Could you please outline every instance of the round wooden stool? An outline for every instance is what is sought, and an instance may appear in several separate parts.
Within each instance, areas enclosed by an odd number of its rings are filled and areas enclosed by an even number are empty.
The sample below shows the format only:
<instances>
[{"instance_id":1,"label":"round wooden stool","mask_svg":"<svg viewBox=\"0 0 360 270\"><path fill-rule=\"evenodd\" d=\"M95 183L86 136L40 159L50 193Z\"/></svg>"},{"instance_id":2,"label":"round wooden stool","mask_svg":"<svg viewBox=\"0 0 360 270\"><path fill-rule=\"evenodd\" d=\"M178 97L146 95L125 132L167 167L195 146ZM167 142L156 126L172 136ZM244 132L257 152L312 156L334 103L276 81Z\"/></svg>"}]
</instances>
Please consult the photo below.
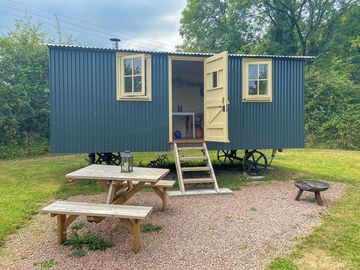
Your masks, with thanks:
<instances>
[{"instance_id":1,"label":"round wooden stool","mask_svg":"<svg viewBox=\"0 0 360 270\"><path fill-rule=\"evenodd\" d=\"M325 191L331 186L327 183L318 181L305 180L295 181L295 186L299 188L299 191L295 199L295 200L300 201L300 198L304 190L305 191L314 192L315 194L316 202L317 200L318 205L323 206L323 202L320 193L321 191Z\"/></svg>"}]
</instances>

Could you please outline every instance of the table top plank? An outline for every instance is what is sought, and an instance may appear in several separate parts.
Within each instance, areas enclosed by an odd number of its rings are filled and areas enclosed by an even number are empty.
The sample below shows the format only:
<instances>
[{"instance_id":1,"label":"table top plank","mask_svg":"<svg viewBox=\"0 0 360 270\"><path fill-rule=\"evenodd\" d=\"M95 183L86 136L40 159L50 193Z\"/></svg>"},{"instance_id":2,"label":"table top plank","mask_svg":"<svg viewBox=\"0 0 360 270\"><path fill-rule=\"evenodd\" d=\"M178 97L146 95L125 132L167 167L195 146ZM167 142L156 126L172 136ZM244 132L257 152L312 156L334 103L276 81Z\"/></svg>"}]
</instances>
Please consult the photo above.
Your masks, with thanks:
<instances>
[{"instance_id":1,"label":"table top plank","mask_svg":"<svg viewBox=\"0 0 360 270\"><path fill-rule=\"evenodd\" d=\"M158 182L162 178L169 173L169 169L150 168L138 167L134 167L132 172L129 173L121 172L121 167L112 165L101 165L93 164L70 173L66 174L65 178L72 179L80 179L107 180L130 181Z\"/></svg>"},{"instance_id":2,"label":"table top plank","mask_svg":"<svg viewBox=\"0 0 360 270\"><path fill-rule=\"evenodd\" d=\"M65 201L57 201L42 209L42 212L47 213L61 214L82 215L90 216L111 217L125 218L138 219L144 219L152 212L152 207L138 206L120 205L104 204L88 203Z\"/></svg>"}]
</instances>

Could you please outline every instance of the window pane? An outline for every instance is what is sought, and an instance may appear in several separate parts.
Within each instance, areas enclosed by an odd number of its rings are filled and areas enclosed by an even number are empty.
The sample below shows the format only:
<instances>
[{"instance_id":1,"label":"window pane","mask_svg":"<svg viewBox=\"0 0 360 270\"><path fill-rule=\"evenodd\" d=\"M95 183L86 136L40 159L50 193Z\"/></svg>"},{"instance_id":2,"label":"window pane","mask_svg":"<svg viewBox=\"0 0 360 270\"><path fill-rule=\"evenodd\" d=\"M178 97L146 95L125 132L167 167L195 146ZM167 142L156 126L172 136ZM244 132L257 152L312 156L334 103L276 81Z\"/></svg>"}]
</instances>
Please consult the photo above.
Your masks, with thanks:
<instances>
[{"instance_id":1,"label":"window pane","mask_svg":"<svg viewBox=\"0 0 360 270\"><path fill-rule=\"evenodd\" d=\"M212 88L216 88L218 85L217 71L213 72L212 73Z\"/></svg>"},{"instance_id":2,"label":"window pane","mask_svg":"<svg viewBox=\"0 0 360 270\"><path fill-rule=\"evenodd\" d=\"M260 64L259 67L259 78L262 79L267 79L268 77L268 65L266 64Z\"/></svg>"},{"instance_id":3,"label":"window pane","mask_svg":"<svg viewBox=\"0 0 360 270\"><path fill-rule=\"evenodd\" d=\"M258 79L258 65L256 64L250 64L248 65L249 71L248 73L249 79Z\"/></svg>"},{"instance_id":4,"label":"window pane","mask_svg":"<svg viewBox=\"0 0 360 270\"><path fill-rule=\"evenodd\" d=\"M139 76L134 76L134 92L141 92L142 90L142 83L141 78L143 77Z\"/></svg>"},{"instance_id":5,"label":"window pane","mask_svg":"<svg viewBox=\"0 0 360 270\"><path fill-rule=\"evenodd\" d=\"M257 95L257 81L249 81L249 85L248 94L251 95Z\"/></svg>"},{"instance_id":6,"label":"window pane","mask_svg":"<svg viewBox=\"0 0 360 270\"><path fill-rule=\"evenodd\" d=\"M124 62L124 74L127 75L132 75L132 59L125 59Z\"/></svg>"},{"instance_id":7,"label":"window pane","mask_svg":"<svg viewBox=\"0 0 360 270\"><path fill-rule=\"evenodd\" d=\"M264 81L259 81L259 94L262 95L267 95L268 93L268 81L266 80Z\"/></svg>"},{"instance_id":8,"label":"window pane","mask_svg":"<svg viewBox=\"0 0 360 270\"><path fill-rule=\"evenodd\" d=\"M125 93L131 93L132 91L132 77L126 77L124 78L125 82Z\"/></svg>"},{"instance_id":9,"label":"window pane","mask_svg":"<svg viewBox=\"0 0 360 270\"><path fill-rule=\"evenodd\" d=\"M140 75L141 73L141 58L135 58L134 61L134 75Z\"/></svg>"}]
</instances>

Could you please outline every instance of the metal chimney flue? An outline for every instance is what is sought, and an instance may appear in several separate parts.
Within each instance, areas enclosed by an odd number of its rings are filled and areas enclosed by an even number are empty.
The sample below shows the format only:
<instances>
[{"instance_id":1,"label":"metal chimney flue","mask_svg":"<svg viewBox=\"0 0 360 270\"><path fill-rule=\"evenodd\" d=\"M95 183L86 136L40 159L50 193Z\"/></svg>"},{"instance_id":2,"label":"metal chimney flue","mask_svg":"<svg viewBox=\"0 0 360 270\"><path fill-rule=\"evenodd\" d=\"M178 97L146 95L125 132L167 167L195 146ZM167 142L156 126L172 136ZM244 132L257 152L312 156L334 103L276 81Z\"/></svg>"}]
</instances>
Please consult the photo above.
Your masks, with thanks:
<instances>
[{"instance_id":1,"label":"metal chimney flue","mask_svg":"<svg viewBox=\"0 0 360 270\"><path fill-rule=\"evenodd\" d=\"M117 49L115 50L119 49L119 45L118 47L120 41L122 41L120 39L116 38L111 38L110 41L111 41L113 45L113 49Z\"/></svg>"}]
</instances>

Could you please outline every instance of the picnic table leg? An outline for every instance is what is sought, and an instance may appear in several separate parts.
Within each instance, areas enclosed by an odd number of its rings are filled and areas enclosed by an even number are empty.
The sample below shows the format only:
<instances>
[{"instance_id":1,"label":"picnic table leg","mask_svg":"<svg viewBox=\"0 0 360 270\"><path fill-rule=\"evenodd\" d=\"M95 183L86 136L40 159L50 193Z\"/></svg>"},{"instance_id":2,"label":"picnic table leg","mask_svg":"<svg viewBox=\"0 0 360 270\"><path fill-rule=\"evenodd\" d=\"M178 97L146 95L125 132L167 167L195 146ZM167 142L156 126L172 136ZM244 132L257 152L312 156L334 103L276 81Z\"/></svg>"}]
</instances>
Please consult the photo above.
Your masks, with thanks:
<instances>
[{"instance_id":1,"label":"picnic table leg","mask_svg":"<svg viewBox=\"0 0 360 270\"><path fill-rule=\"evenodd\" d=\"M140 224L139 220L134 220L132 224L133 243L133 252L137 254L140 248Z\"/></svg>"},{"instance_id":2,"label":"picnic table leg","mask_svg":"<svg viewBox=\"0 0 360 270\"><path fill-rule=\"evenodd\" d=\"M145 184L145 182L140 182L136 184L134 184L132 189L125 191L121 193L116 196L114 196L112 203L117 204L122 204L129 200L129 199L142 189Z\"/></svg>"},{"instance_id":3,"label":"picnic table leg","mask_svg":"<svg viewBox=\"0 0 360 270\"><path fill-rule=\"evenodd\" d=\"M316 191L315 193L315 197L317 201L318 205L323 206L323 200L322 199L319 191Z\"/></svg>"},{"instance_id":4,"label":"picnic table leg","mask_svg":"<svg viewBox=\"0 0 360 270\"><path fill-rule=\"evenodd\" d=\"M57 233L58 243L61 244L65 242L66 240L66 215L62 214L58 214L57 217Z\"/></svg>"},{"instance_id":5,"label":"picnic table leg","mask_svg":"<svg viewBox=\"0 0 360 270\"><path fill-rule=\"evenodd\" d=\"M163 203L162 210L165 211L168 207L168 198L167 189L165 188L161 189L157 187L154 186L150 187L154 190L157 195L161 198Z\"/></svg>"},{"instance_id":6,"label":"picnic table leg","mask_svg":"<svg viewBox=\"0 0 360 270\"><path fill-rule=\"evenodd\" d=\"M129 190L131 190L133 188L133 184L132 181L127 181L128 189Z\"/></svg>"},{"instance_id":7,"label":"picnic table leg","mask_svg":"<svg viewBox=\"0 0 360 270\"><path fill-rule=\"evenodd\" d=\"M300 201L300 198L303 192L303 189L299 189L298 193L295 199L296 201Z\"/></svg>"}]
</instances>

